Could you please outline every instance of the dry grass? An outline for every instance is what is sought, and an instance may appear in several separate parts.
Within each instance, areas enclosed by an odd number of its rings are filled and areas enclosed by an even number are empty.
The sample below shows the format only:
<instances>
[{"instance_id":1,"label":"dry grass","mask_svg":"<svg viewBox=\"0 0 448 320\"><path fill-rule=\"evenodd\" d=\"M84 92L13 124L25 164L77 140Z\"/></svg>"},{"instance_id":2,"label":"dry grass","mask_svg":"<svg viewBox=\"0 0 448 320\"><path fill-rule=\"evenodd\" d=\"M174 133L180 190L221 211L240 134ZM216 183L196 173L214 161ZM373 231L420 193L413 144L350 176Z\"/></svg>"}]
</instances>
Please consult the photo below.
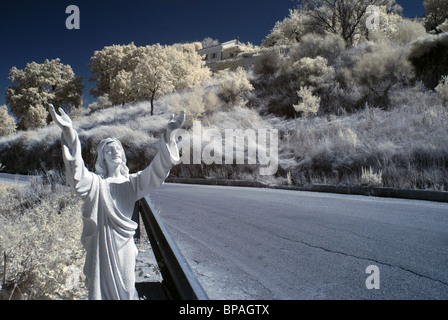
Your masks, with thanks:
<instances>
[{"instance_id":1,"label":"dry grass","mask_svg":"<svg viewBox=\"0 0 448 320\"><path fill-rule=\"evenodd\" d=\"M82 227L81 212L82 203L80 199L71 194L68 188L58 184L45 184L41 181L35 181L29 186L16 185L5 183L0 184L0 223L1 283L1 299L78 299L84 297L86 293L82 270L84 262L84 253L80 240Z\"/></svg>"},{"instance_id":2,"label":"dry grass","mask_svg":"<svg viewBox=\"0 0 448 320\"><path fill-rule=\"evenodd\" d=\"M448 111L436 94L417 87L394 92L393 103L397 106L388 111L372 108L367 108L351 115L320 117L287 121L282 124L285 133L280 153L280 163L286 171L291 171L292 180L296 184L321 183L359 185L364 183L362 179L362 169L367 168L373 173L382 173L382 185L386 187L448 190Z\"/></svg>"}]
</instances>

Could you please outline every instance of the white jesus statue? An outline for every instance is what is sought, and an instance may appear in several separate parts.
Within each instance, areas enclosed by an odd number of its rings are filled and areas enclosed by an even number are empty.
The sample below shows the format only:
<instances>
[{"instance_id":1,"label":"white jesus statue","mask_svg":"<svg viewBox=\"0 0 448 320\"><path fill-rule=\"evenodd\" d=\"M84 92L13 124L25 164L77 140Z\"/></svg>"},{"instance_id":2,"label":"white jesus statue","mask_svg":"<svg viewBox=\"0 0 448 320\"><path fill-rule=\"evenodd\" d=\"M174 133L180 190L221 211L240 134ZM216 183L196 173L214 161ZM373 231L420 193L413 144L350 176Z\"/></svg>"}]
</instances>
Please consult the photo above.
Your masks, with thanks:
<instances>
[{"instance_id":1,"label":"white jesus statue","mask_svg":"<svg viewBox=\"0 0 448 320\"><path fill-rule=\"evenodd\" d=\"M173 131L182 127L185 121L185 112L181 112L176 120L173 114L168 124L164 139L160 145L160 149L150 165L143 170L131 175L126 165L126 158L121 142L114 138L108 138L101 141L97 149L98 154L95 166L96 173L89 171L85 166L82 158L80 141L77 133L73 128L71 118L59 108L60 115L56 113L54 107L50 105L50 113L55 123L62 129L61 142L67 180L76 193L84 199L83 215L83 231L81 237L81 241L86 251L86 257L84 269L88 291L88 298L92 300L124 300L139 299L135 287L135 266L137 251L133 238L137 225L132 219L135 202L148 194L163 183L172 167L179 161L179 151L176 143L171 137Z\"/></svg>"}]
</instances>

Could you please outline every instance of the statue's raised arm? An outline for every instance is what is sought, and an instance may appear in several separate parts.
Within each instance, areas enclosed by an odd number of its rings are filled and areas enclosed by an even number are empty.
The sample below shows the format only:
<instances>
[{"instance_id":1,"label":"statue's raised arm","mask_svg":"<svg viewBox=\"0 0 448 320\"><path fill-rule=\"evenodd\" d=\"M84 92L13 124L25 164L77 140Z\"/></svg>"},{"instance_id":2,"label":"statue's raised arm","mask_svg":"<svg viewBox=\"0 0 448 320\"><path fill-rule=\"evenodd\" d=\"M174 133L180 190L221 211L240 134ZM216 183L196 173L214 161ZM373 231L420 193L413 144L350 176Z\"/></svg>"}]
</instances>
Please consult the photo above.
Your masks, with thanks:
<instances>
[{"instance_id":1,"label":"statue's raised arm","mask_svg":"<svg viewBox=\"0 0 448 320\"><path fill-rule=\"evenodd\" d=\"M166 131L163 138L164 138L160 145L159 151L147 168L132 175L131 176L135 190L135 200L142 198L161 185L167 177L172 167L179 162L179 152L175 138L175 131L182 128L185 122L186 116L186 112L182 110L177 117L173 114L168 122Z\"/></svg>"},{"instance_id":2,"label":"statue's raised arm","mask_svg":"<svg viewBox=\"0 0 448 320\"><path fill-rule=\"evenodd\" d=\"M171 136L174 131L183 127L184 124L186 119L186 113L184 109L179 115L177 119L175 119L175 115L173 114L167 126L167 130L165 135L165 139L167 142L171 141L175 138Z\"/></svg>"},{"instance_id":3,"label":"statue's raised arm","mask_svg":"<svg viewBox=\"0 0 448 320\"><path fill-rule=\"evenodd\" d=\"M73 143L75 139L75 132L72 125L72 121L68 115L66 114L62 108L59 108L60 115L57 114L53 105L51 103L49 106L49 110L53 120L62 130L62 131L66 138L68 142Z\"/></svg>"},{"instance_id":4,"label":"statue's raised arm","mask_svg":"<svg viewBox=\"0 0 448 320\"><path fill-rule=\"evenodd\" d=\"M56 111L54 106L50 103L49 110L53 120L62 130L61 139L63 159L66 170L66 179L69 184L76 192L78 194L83 197L87 196L91 185L93 173L86 168L81 153L81 146L77 132L73 128L72 121L62 108L59 108L60 116Z\"/></svg>"}]
</instances>

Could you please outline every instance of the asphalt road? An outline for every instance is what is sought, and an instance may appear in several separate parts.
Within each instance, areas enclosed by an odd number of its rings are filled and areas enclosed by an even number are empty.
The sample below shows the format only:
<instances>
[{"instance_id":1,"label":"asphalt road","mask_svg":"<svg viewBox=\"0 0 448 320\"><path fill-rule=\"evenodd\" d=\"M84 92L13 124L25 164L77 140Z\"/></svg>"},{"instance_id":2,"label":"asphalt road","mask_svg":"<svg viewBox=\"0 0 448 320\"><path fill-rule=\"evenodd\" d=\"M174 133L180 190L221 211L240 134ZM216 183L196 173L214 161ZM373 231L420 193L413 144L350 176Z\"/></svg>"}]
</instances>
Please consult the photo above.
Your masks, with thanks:
<instances>
[{"instance_id":1,"label":"asphalt road","mask_svg":"<svg viewBox=\"0 0 448 320\"><path fill-rule=\"evenodd\" d=\"M32 180L33 176L28 176L15 174L1 173L0 174L0 182L5 182L21 184L26 184L30 182Z\"/></svg>"},{"instance_id":2,"label":"asphalt road","mask_svg":"<svg viewBox=\"0 0 448 320\"><path fill-rule=\"evenodd\" d=\"M425 201L409 200L252 188L172 184L166 184L150 195L173 237L211 299L441 299L448 299L448 204ZM366 269L371 265L376 266L375 272L366 273ZM366 282L375 288L367 289Z\"/></svg>"}]
</instances>

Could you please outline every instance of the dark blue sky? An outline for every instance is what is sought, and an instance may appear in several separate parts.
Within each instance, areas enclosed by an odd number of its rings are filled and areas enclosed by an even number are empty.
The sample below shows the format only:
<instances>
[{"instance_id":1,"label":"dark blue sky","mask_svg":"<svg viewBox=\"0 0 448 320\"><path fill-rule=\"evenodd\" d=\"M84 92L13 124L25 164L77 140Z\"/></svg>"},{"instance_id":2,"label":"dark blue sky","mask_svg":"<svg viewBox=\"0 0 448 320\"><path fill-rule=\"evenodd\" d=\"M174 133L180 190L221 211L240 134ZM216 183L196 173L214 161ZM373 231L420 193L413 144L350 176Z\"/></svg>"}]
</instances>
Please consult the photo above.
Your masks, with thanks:
<instances>
[{"instance_id":1,"label":"dark blue sky","mask_svg":"<svg viewBox=\"0 0 448 320\"><path fill-rule=\"evenodd\" d=\"M292 0L134 0L53 0L37 1L7 0L0 5L0 105L4 105L6 88L12 84L8 79L9 70L14 66L23 69L28 62L42 63L47 59L60 58L62 63L71 65L76 75L82 76L86 84L83 100L88 103L94 100L87 92L91 85L87 81L90 76L89 61L95 50L100 50L105 46L116 44L127 44L133 41L137 46L157 43L166 44L200 41L207 36L222 42L237 38L244 42L251 42L256 45L260 45L275 23L288 15L288 9L295 8L296 2ZM398 0L404 9L403 15L410 17L420 16L424 13L423 0ZM65 26L66 19L69 15L65 13L66 6L74 4L80 8L80 30L68 30Z\"/></svg>"}]
</instances>

